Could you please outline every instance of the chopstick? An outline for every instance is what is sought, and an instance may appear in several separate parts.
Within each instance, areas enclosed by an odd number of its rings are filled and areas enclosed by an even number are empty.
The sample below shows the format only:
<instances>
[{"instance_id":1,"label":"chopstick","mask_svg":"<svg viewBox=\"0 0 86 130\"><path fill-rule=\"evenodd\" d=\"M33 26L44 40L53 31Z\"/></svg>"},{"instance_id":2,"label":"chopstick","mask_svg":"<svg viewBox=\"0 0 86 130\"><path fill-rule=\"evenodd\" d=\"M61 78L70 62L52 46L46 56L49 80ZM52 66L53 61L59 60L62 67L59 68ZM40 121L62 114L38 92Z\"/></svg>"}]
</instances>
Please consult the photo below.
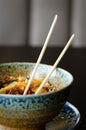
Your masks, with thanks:
<instances>
[{"instance_id":1,"label":"chopstick","mask_svg":"<svg viewBox=\"0 0 86 130\"><path fill-rule=\"evenodd\" d=\"M52 68L48 74L45 78L42 83L39 87L35 93L36 94L38 94L44 85L48 80L52 73L55 69L62 58L66 52L73 40L75 35L73 33L72 35L67 43L64 48L55 62Z\"/></svg>"},{"instance_id":2,"label":"chopstick","mask_svg":"<svg viewBox=\"0 0 86 130\"><path fill-rule=\"evenodd\" d=\"M56 14L53 21L48 34L46 38L45 42L42 49L38 58L35 66L32 72L31 76L25 89L23 95L26 95L28 90L29 90L30 85L33 78L39 65L41 61L45 51L48 44L53 31L57 21L58 15Z\"/></svg>"}]
</instances>

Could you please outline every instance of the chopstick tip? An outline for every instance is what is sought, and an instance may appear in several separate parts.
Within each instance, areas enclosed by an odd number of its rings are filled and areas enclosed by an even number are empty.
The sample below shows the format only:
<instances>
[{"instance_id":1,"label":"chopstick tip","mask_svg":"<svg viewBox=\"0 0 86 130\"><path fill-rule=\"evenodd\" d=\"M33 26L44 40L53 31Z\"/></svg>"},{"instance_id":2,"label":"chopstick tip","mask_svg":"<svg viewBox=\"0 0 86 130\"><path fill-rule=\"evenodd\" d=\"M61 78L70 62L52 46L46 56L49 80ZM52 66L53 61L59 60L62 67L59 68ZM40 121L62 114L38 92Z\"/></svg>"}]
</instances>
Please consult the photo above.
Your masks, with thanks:
<instances>
[{"instance_id":1,"label":"chopstick tip","mask_svg":"<svg viewBox=\"0 0 86 130\"><path fill-rule=\"evenodd\" d=\"M72 36L75 37L75 34L73 32Z\"/></svg>"},{"instance_id":2,"label":"chopstick tip","mask_svg":"<svg viewBox=\"0 0 86 130\"><path fill-rule=\"evenodd\" d=\"M58 18L58 16L59 15L55 14L55 17Z\"/></svg>"}]
</instances>

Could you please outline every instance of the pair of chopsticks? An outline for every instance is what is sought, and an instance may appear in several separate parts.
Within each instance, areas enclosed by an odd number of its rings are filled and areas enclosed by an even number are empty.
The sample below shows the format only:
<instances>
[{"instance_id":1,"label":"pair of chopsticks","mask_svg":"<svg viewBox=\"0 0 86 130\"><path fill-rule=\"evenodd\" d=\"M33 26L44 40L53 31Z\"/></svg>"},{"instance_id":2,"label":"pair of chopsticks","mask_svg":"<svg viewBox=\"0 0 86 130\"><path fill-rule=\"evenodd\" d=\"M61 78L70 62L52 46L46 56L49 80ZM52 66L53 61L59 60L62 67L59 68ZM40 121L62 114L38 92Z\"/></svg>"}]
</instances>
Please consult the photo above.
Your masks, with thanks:
<instances>
[{"instance_id":1,"label":"pair of chopsticks","mask_svg":"<svg viewBox=\"0 0 86 130\"><path fill-rule=\"evenodd\" d=\"M49 42L50 38L55 26L57 21L58 15L55 15L55 16L50 29L44 44L39 56L35 66L32 72L32 74L29 80L24 92L23 95L26 95L28 90L29 90L30 85L33 78L39 65L41 61L47 46ZM44 85L48 80L50 76L55 69L62 58L66 52L73 40L75 35L73 33L72 35L67 43L64 48L55 62L52 68L48 74L45 78L42 83L39 87L35 93L36 94L38 94L40 90L41 90Z\"/></svg>"}]
</instances>

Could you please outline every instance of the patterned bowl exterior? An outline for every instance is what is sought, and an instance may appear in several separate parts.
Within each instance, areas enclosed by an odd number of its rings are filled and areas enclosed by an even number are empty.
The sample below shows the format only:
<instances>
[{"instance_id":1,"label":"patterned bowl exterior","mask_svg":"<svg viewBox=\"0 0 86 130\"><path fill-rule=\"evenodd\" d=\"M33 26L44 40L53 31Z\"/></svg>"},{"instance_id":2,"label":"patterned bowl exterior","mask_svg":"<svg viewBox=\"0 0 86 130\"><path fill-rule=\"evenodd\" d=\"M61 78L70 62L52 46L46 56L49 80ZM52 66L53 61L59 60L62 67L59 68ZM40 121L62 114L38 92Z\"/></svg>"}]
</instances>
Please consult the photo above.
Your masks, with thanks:
<instances>
[{"instance_id":1,"label":"patterned bowl exterior","mask_svg":"<svg viewBox=\"0 0 86 130\"><path fill-rule=\"evenodd\" d=\"M12 95L0 94L0 124L3 125L16 128L20 128L21 130L22 126L24 129L27 128L35 127L43 125L59 114L59 113L61 109L65 103L68 97L70 89L71 84L73 81L73 76L68 72L60 68L57 68L52 75L49 80L54 83L55 83L56 86L60 84L61 84L61 88L59 91L53 92L48 93L39 95L17 95ZM35 63L21 63L23 62L17 63L5 63L0 65L0 80L4 79L7 75L17 76L22 75L20 76L25 76L30 75L34 67ZM45 77L45 76L51 68L52 66L41 64L40 65L36 74L34 77L36 78L41 77ZM65 87L64 85L65 83Z\"/></svg>"}]
</instances>

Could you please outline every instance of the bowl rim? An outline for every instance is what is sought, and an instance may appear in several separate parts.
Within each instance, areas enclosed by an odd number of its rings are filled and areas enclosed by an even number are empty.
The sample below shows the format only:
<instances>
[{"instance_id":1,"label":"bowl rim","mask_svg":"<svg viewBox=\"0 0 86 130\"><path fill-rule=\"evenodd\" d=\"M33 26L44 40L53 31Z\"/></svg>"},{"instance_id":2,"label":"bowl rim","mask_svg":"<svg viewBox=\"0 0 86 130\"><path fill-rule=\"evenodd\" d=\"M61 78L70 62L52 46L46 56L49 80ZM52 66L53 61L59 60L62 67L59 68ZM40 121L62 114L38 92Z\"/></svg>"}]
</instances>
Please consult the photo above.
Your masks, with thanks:
<instances>
[{"instance_id":1,"label":"bowl rim","mask_svg":"<svg viewBox=\"0 0 86 130\"><path fill-rule=\"evenodd\" d=\"M0 94L0 96L9 97L17 97L15 98L19 97L23 98L21 97L36 97L48 95L53 94L58 92L58 93L66 89L70 86L71 86L72 82L73 84L74 79L73 75L68 71L63 68L59 67L55 67L57 68L55 70L59 69L59 70L63 71L68 74L71 78L71 80L69 84L68 85L64 85L66 86L56 91L46 93L40 94L34 95L36 94L26 95L20 95L6 94ZM0 63L0 67L1 65L14 64L35 64L35 62L6 62L4 63ZM52 67L53 66L48 64L42 63L39 64L41 65L48 66Z\"/></svg>"}]
</instances>

